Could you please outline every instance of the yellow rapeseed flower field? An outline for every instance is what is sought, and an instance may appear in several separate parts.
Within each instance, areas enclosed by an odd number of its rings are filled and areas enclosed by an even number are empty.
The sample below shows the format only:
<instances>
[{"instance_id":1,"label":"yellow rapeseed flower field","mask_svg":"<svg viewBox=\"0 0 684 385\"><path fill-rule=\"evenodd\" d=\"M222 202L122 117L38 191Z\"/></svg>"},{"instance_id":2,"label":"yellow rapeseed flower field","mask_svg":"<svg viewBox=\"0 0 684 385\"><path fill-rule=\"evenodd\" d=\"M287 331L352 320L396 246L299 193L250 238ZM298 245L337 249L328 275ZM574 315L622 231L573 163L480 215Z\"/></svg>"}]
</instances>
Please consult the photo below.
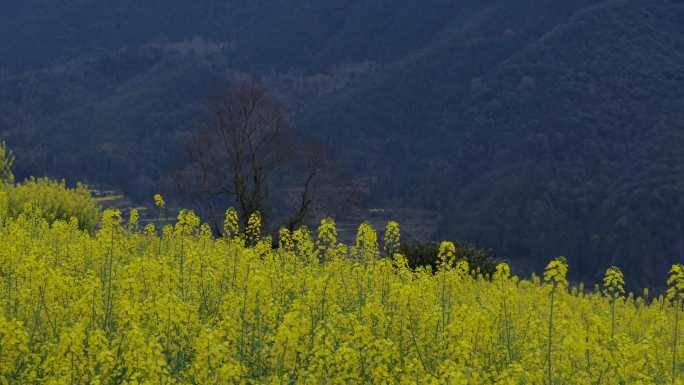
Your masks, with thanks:
<instances>
[{"instance_id":1,"label":"yellow rapeseed flower field","mask_svg":"<svg viewBox=\"0 0 684 385\"><path fill-rule=\"evenodd\" d=\"M76 220L48 222L34 209L29 208L15 219L4 217L0 221L0 384L491 384L512 385L535 384L684 384L678 323L684 286L684 268L673 267L667 296L646 298L624 293L621 271L610 268L603 289L588 293L568 285L565 259L553 259L542 278L522 279L512 275L507 264L501 264L491 278L472 273L464 261L454 260L455 245L448 242L441 244L439 270L411 269L399 253L399 225L390 223L382 246L372 226L363 223L353 246L338 244L334 221L325 219L315 233L306 229L280 231L279 248L272 248L272 239L260 235L260 216L254 215L245 231L239 229L236 211L228 210L225 224L227 236L217 239L192 211L181 211L174 226L140 228L136 211L128 224L117 211L105 211L100 228L93 234L81 229ZM156 203L162 210L164 202L157 196Z\"/></svg>"}]
</instances>

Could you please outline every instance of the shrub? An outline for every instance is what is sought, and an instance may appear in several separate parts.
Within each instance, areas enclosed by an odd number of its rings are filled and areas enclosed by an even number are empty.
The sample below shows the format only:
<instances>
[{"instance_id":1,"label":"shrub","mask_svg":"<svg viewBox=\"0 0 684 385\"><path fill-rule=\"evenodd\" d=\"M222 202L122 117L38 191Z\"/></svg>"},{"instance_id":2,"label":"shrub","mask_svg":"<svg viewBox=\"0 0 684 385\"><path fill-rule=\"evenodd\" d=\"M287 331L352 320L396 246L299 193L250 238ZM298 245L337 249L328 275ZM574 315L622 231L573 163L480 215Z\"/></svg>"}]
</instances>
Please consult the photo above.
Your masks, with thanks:
<instances>
[{"instance_id":1,"label":"shrub","mask_svg":"<svg viewBox=\"0 0 684 385\"><path fill-rule=\"evenodd\" d=\"M496 269L497 261L491 250L480 249L470 244L455 244L456 247L455 260L466 260L473 271L481 271L484 275L490 275L494 273ZM439 244L432 242L414 242L416 241L401 245L400 252L407 258L409 265L414 268L421 266L431 266L434 272L438 266Z\"/></svg>"},{"instance_id":2,"label":"shrub","mask_svg":"<svg viewBox=\"0 0 684 385\"><path fill-rule=\"evenodd\" d=\"M87 188L80 183L74 188L67 187L64 181L56 181L45 178L35 178L31 177L23 182L15 185L9 185L5 186L6 214L10 217L15 218L29 205L34 209L39 210L42 216L50 222L57 220L68 220L74 216L78 221L80 228L93 231L100 219L100 209Z\"/></svg>"}]
</instances>

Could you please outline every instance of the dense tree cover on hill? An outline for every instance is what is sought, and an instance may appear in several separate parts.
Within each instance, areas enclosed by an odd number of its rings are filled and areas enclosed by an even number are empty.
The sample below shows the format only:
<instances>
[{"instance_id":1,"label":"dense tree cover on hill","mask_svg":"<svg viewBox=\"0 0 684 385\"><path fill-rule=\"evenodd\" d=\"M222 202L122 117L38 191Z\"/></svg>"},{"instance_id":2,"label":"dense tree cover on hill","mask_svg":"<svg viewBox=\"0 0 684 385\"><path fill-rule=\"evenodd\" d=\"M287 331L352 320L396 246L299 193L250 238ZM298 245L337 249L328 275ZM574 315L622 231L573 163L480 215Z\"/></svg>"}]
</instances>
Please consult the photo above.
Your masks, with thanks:
<instances>
[{"instance_id":1,"label":"dense tree cover on hill","mask_svg":"<svg viewBox=\"0 0 684 385\"><path fill-rule=\"evenodd\" d=\"M445 212L437 238L459 239L491 247L499 256L523 259L538 270L551 255L568 255L577 275L597 279L609 264L621 264L631 282L654 282L684 251L684 153L684 4L676 1L511 0L347 1L326 0L248 1L51 1L30 0L0 5L0 134L17 151L17 175L43 174L112 183L141 198L166 187L170 171L183 166L182 138L204 119L203 98L249 75L256 77L291 109L295 123L331 146L348 174L357 176L368 188L368 203L428 208Z\"/></svg>"}]
</instances>

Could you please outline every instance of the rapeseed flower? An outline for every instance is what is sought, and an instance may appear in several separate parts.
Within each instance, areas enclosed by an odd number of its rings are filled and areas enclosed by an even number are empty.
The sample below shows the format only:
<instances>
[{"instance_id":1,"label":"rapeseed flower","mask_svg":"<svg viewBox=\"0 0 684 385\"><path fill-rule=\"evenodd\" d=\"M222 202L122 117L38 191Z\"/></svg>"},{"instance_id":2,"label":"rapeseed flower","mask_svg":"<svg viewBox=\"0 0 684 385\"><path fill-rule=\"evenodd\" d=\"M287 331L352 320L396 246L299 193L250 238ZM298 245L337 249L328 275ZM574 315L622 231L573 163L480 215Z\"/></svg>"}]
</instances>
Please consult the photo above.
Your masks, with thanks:
<instances>
[{"instance_id":1,"label":"rapeseed flower","mask_svg":"<svg viewBox=\"0 0 684 385\"><path fill-rule=\"evenodd\" d=\"M323 220L315 234L306 228L280 231L276 249L268 236L261 236L260 222L254 218L242 234L236 212L228 209L222 237L215 238L194 212L181 209L175 222L159 229L149 223L142 232L135 229L134 212L125 226L118 210L104 212L99 230L93 234L80 228L77 221L45 220L37 208L28 207L21 215L0 220L0 384L319 384L533 384L681 384L679 320L684 281L684 269L676 264L669 275L667 296L656 298L624 296L624 277L617 267L607 270L601 291L568 290L567 260L551 260L541 279L516 277L507 263L500 263L491 278L472 272L466 260L456 260L456 245L448 241L440 244L440 268L411 268L399 251L399 225L387 225L381 254L376 232L368 223L361 225L351 248L338 240L333 220Z\"/></svg>"}]
</instances>

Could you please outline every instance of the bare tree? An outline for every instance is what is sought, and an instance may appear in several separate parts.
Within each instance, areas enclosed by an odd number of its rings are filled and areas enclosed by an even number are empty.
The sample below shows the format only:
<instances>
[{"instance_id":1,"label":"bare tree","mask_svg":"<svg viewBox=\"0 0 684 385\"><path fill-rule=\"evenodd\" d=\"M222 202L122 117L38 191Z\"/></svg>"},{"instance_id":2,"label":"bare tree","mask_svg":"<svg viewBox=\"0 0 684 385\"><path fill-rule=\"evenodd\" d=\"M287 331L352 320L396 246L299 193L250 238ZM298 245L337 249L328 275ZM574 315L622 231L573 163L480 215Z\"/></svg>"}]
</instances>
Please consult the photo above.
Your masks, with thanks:
<instances>
[{"instance_id":1,"label":"bare tree","mask_svg":"<svg viewBox=\"0 0 684 385\"><path fill-rule=\"evenodd\" d=\"M211 118L207 126L192 133L188 141L188 151L190 163L176 178L181 192L207 208L212 221L219 228L222 213L218 205L232 200L240 212L244 224L252 213L258 211L265 216L269 211L269 183L276 171L282 171L295 164L299 166L293 174L304 179L304 186L299 203L294 209L295 213L287 222L287 227L296 227L305 219L310 210L313 201L312 186L321 167L323 156L323 149L314 150L312 146L301 146L296 137L296 131L290 122L284 107L272 98L265 89L256 83L249 81L232 88L226 93L208 100L208 109Z\"/></svg>"},{"instance_id":2,"label":"bare tree","mask_svg":"<svg viewBox=\"0 0 684 385\"><path fill-rule=\"evenodd\" d=\"M304 180L303 185L300 189L296 201L293 206L297 208L293 214L287 219L286 226L291 231L300 226L306 220L308 215L313 211L316 198L321 193L316 188L316 181L321 179L321 173L328 168L330 161L329 156L330 152L327 147L320 143L315 141L307 141L300 147L298 163L298 169Z\"/></svg>"}]
</instances>

